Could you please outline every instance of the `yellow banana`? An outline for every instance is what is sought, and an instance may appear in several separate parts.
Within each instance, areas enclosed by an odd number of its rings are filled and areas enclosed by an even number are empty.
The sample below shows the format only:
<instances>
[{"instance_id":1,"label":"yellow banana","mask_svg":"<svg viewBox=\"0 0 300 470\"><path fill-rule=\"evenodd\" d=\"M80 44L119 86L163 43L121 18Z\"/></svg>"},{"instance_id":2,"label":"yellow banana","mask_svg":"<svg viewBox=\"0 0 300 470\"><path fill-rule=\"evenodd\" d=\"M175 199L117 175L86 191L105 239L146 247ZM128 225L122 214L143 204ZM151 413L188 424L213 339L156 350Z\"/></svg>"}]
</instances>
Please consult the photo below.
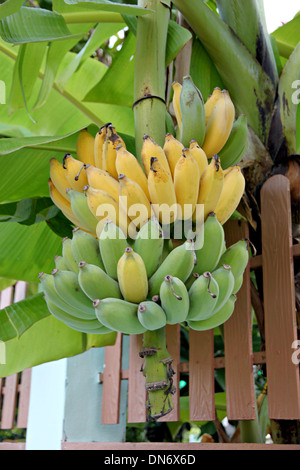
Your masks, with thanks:
<instances>
[{"instance_id":1,"label":"yellow banana","mask_svg":"<svg viewBox=\"0 0 300 470\"><path fill-rule=\"evenodd\" d=\"M205 124L207 125L209 119L211 115L213 109L221 95L221 90L219 87L215 87L212 93L207 99L204 105L205 115Z\"/></svg>"},{"instance_id":2,"label":"yellow banana","mask_svg":"<svg viewBox=\"0 0 300 470\"><path fill-rule=\"evenodd\" d=\"M200 171L197 163L191 155L189 149L184 149L183 154L178 161L175 167L174 178L174 184L176 199L178 206L178 212L181 207L181 214L178 213L178 217L182 220L190 219L193 215L198 198L200 178Z\"/></svg>"},{"instance_id":3,"label":"yellow banana","mask_svg":"<svg viewBox=\"0 0 300 470\"><path fill-rule=\"evenodd\" d=\"M224 183L221 195L218 203L215 209L216 215L219 221L222 225L228 220L234 211L237 207L243 195L245 188L245 179L241 170L240 166L236 165L228 168L226 172L224 179Z\"/></svg>"},{"instance_id":4,"label":"yellow banana","mask_svg":"<svg viewBox=\"0 0 300 470\"><path fill-rule=\"evenodd\" d=\"M110 173L114 178L118 179L118 174L116 168L116 147L119 145L125 146L123 139L117 134L115 129L111 124L107 128L107 132L104 144L103 143L102 160L102 168Z\"/></svg>"},{"instance_id":5,"label":"yellow banana","mask_svg":"<svg viewBox=\"0 0 300 470\"><path fill-rule=\"evenodd\" d=\"M174 173L176 164L182 155L182 151L184 148L183 144L172 135L173 134L168 133L165 137L165 142L163 148L164 151L168 161L172 176L174 179Z\"/></svg>"},{"instance_id":6,"label":"yellow banana","mask_svg":"<svg viewBox=\"0 0 300 470\"><path fill-rule=\"evenodd\" d=\"M199 193L198 197L197 204L204 204L204 221L210 212L215 212L215 208L216 208L220 198L223 186L224 177L219 158L217 156L213 156L210 163L204 171L200 179L200 184Z\"/></svg>"},{"instance_id":7,"label":"yellow banana","mask_svg":"<svg viewBox=\"0 0 300 470\"><path fill-rule=\"evenodd\" d=\"M75 216L71 208L71 204L70 203L67 199L63 197L56 187L53 182L49 178L48 183L50 196L53 202L61 211L65 216L67 218L76 226L82 228L80 223L79 221Z\"/></svg>"},{"instance_id":8,"label":"yellow banana","mask_svg":"<svg viewBox=\"0 0 300 470\"><path fill-rule=\"evenodd\" d=\"M123 174L140 185L149 200L150 198L148 187L147 177L142 167L136 157L131 153L124 147L124 146L120 145L116 147L117 156L116 159L116 168L118 175Z\"/></svg>"},{"instance_id":9,"label":"yellow banana","mask_svg":"<svg viewBox=\"0 0 300 470\"><path fill-rule=\"evenodd\" d=\"M103 190L107 192L117 201L119 196L119 185L118 181L114 178L106 171L91 165L86 165L85 169L87 176L88 181L88 185L95 189L99 189Z\"/></svg>"},{"instance_id":10,"label":"yellow banana","mask_svg":"<svg viewBox=\"0 0 300 470\"><path fill-rule=\"evenodd\" d=\"M195 159L198 164L199 169L200 173L200 177L208 165L208 160L206 155L202 148L198 145L197 141L193 140L192 140L189 147L191 155Z\"/></svg>"},{"instance_id":11,"label":"yellow banana","mask_svg":"<svg viewBox=\"0 0 300 470\"><path fill-rule=\"evenodd\" d=\"M171 172L167 158L165 153L162 147L155 142L149 135L144 135L143 139L143 143L141 152L141 156L145 172L148 178L150 170L151 162L151 158L157 158L160 164L171 177Z\"/></svg>"},{"instance_id":12,"label":"yellow banana","mask_svg":"<svg viewBox=\"0 0 300 470\"><path fill-rule=\"evenodd\" d=\"M66 154L63 159L63 166L65 170L66 177L69 183L69 187L74 190L79 192L83 192L83 187L88 184L87 176L84 170L85 164L71 156L70 154Z\"/></svg>"},{"instance_id":13,"label":"yellow banana","mask_svg":"<svg viewBox=\"0 0 300 470\"><path fill-rule=\"evenodd\" d=\"M129 302L138 303L146 299L148 292L148 280L145 265L141 256L134 252L131 247L127 247L124 253L118 262L117 271L119 286L124 299Z\"/></svg>"},{"instance_id":14,"label":"yellow banana","mask_svg":"<svg viewBox=\"0 0 300 470\"><path fill-rule=\"evenodd\" d=\"M79 134L76 144L76 151L78 160L79 160L83 163L88 164L95 165L94 154L94 143L95 139L94 138L89 132L87 129L82 129Z\"/></svg>"},{"instance_id":15,"label":"yellow banana","mask_svg":"<svg viewBox=\"0 0 300 470\"><path fill-rule=\"evenodd\" d=\"M175 190L172 178L163 167L160 163L157 158L151 158L150 171L148 177L148 185L152 206L153 211L158 220L163 224L169 224L175 221L177 217L177 207Z\"/></svg>"},{"instance_id":16,"label":"yellow banana","mask_svg":"<svg viewBox=\"0 0 300 470\"><path fill-rule=\"evenodd\" d=\"M52 182L61 195L69 201L70 201L70 199L66 192L66 191L70 186L68 179L66 178L66 174L65 170L60 162L54 158L53 158L51 159L50 160L50 178Z\"/></svg>"},{"instance_id":17,"label":"yellow banana","mask_svg":"<svg viewBox=\"0 0 300 470\"><path fill-rule=\"evenodd\" d=\"M148 220L151 216L151 206L149 201L147 197L142 189L139 184L129 178L123 174L119 174L119 185L120 207L126 212L128 216L135 224L140 229Z\"/></svg>"},{"instance_id":18,"label":"yellow banana","mask_svg":"<svg viewBox=\"0 0 300 470\"><path fill-rule=\"evenodd\" d=\"M180 96L182 88L181 84L177 82L173 82L172 87L173 91L173 95L172 102L175 115L177 123L177 133L179 136L181 129L182 121L180 107Z\"/></svg>"},{"instance_id":19,"label":"yellow banana","mask_svg":"<svg viewBox=\"0 0 300 470\"><path fill-rule=\"evenodd\" d=\"M227 90L222 90L220 97L213 109L207 124L205 138L202 147L207 156L208 160L215 155L223 148L231 132L231 131L235 117L235 110L234 105Z\"/></svg>"},{"instance_id":20,"label":"yellow banana","mask_svg":"<svg viewBox=\"0 0 300 470\"><path fill-rule=\"evenodd\" d=\"M95 137L94 144L94 156L95 166L98 168L102 168L102 157L103 147L106 137L107 131L107 127L111 124L109 123L106 124L100 128Z\"/></svg>"},{"instance_id":21,"label":"yellow banana","mask_svg":"<svg viewBox=\"0 0 300 470\"><path fill-rule=\"evenodd\" d=\"M96 189L89 186L86 186L84 189L88 202L88 206L90 210L99 221L97 228L97 234L98 239L102 231L107 220L112 220L114 224L121 228L125 235L126 236L128 232L128 228L130 223L130 220L127 215L119 206L118 202L107 192L103 190Z\"/></svg>"}]
</instances>

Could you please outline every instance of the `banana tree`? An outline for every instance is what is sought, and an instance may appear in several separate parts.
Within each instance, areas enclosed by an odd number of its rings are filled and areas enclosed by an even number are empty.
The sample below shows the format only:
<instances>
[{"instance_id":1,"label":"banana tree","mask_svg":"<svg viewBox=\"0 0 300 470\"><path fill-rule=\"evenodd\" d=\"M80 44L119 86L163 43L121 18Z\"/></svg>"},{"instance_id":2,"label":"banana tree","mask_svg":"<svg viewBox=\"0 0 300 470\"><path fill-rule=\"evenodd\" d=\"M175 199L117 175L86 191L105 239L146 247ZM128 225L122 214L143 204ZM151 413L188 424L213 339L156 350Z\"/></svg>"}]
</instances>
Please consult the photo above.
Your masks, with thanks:
<instances>
[{"instance_id":1,"label":"banana tree","mask_svg":"<svg viewBox=\"0 0 300 470\"><path fill-rule=\"evenodd\" d=\"M6 85L6 105L0 105L0 154L2 169L0 178L1 214L0 235L1 239L0 276L7 279L21 279L33 284L37 294L1 311L0 339L6 342L15 363L0 367L1 375L5 376L36 364L79 353L85 348L113 343L115 335L82 335L63 326L50 315L42 293L38 291L37 277L39 272L49 272L54 266L53 257L60 253L62 238L71 235L72 224L53 203L48 193L49 161L54 156L61 162L64 154L76 155L76 142L81 129L88 128L93 135L107 122L112 122L131 152L140 156L143 135L148 134L161 144L167 131L174 132L174 110L172 104L172 83L175 78L182 83L184 75L190 75L206 100L215 87L227 88L232 98L238 115L246 115L248 123L248 147L241 162L247 182L246 193L239 208L240 213L247 217L253 229L253 240L259 250L259 188L263 181L275 171L284 171L292 179L299 166L300 133L297 89L300 78L299 16L270 35L267 31L262 0L249 0L246 6L237 0L198 1L194 0L117 2L105 0L53 0L51 10L26 6L21 2L9 0L0 5L0 80ZM41 348L31 348L27 355L18 355L19 346L29 349L37 327L42 334L61 334L67 339L41 352ZM108 51L114 57L110 67L95 58L106 42L121 31L124 36L118 49ZM298 238L299 216L296 188L292 186L294 233Z\"/></svg>"}]
</instances>

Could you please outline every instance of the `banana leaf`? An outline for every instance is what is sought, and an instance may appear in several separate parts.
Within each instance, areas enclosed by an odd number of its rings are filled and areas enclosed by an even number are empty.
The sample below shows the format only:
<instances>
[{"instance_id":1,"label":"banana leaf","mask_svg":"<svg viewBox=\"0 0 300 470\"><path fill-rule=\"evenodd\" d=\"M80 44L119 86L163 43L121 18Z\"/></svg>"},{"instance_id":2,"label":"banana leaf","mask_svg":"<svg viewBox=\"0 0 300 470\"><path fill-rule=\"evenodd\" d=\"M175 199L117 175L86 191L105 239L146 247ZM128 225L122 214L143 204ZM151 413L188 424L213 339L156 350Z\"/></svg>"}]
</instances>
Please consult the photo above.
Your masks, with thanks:
<instances>
[{"instance_id":1,"label":"banana leaf","mask_svg":"<svg viewBox=\"0 0 300 470\"><path fill-rule=\"evenodd\" d=\"M0 7L0 20L4 19L4 18L17 12L21 8L23 3L24 3L23 0L6 0L5 3L1 4Z\"/></svg>"},{"instance_id":2,"label":"banana leaf","mask_svg":"<svg viewBox=\"0 0 300 470\"><path fill-rule=\"evenodd\" d=\"M278 28L272 33L272 37L276 39L278 49L281 56L287 59L296 47L300 40L300 15L296 15L292 20Z\"/></svg>"}]
</instances>

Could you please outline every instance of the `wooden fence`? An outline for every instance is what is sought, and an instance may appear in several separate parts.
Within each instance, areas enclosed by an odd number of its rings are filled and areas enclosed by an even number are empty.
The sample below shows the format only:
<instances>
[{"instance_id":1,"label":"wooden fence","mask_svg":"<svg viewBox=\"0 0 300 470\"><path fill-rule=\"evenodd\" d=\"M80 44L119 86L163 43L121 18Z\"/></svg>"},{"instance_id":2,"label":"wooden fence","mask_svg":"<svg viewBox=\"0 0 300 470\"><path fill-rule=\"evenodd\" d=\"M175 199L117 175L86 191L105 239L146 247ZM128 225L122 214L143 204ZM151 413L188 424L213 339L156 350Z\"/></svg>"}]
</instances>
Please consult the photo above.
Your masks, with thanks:
<instances>
[{"instance_id":1,"label":"wooden fence","mask_svg":"<svg viewBox=\"0 0 300 470\"><path fill-rule=\"evenodd\" d=\"M266 371L268 387L268 407L270 419L300 420L300 395L299 362L291 359L298 343L295 301L294 272L294 259L300 256L300 244L293 245L291 231L291 219L289 181L283 175L276 175L265 183L261 192L261 218L262 248L261 253L251 259L245 272L243 286L239 292L233 315L224 325L224 357L216 357L214 349L214 340L213 331L198 332L189 330L189 360L185 363L180 361L180 325L167 325L167 348L174 361L175 381L177 392L174 398L174 410L158 421L178 421L180 413L179 382L181 373L189 374L189 421L214 421L216 417L215 402L215 369L225 369L227 416L229 420L255 420L254 365L262 365ZM144 423L146 419L145 401L146 402L145 384L141 369L142 361L139 357L142 335L130 336L129 365L128 370L122 370L121 364L122 354L122 334L118 334L116 344L105 347L105 366L99 378L103 388L101 424L115 424L119 422L119 413L121 381L128 380L128 400L127 423ZM193 444L137 443L76 443L67 441L62 443L62 450L81 449L122 449L126 450L147 449L173 449L203 449L242 448L244 444L209 444L197 443ZM262 349L257 352L253 351L251 304L256 302L251 285L251 270L260 270L263 284L263 302L264 316L262 321L258 318L262 339ZM248 238L248 223L231 219L226 225L226 240L228 246L243 238ZM21 394L22 387L18 384L16 378L7 378L5 382L2 415L3 420L6 403L15 403L17 390ZM276 449L277 445L245 445L247 449L259 448ZM299 448L299 446L284 446L284 448ZM8 380L14 382L14 385L7 385ZM21 409L19 401L19 413Z\"/></svg>"}]
</instances>

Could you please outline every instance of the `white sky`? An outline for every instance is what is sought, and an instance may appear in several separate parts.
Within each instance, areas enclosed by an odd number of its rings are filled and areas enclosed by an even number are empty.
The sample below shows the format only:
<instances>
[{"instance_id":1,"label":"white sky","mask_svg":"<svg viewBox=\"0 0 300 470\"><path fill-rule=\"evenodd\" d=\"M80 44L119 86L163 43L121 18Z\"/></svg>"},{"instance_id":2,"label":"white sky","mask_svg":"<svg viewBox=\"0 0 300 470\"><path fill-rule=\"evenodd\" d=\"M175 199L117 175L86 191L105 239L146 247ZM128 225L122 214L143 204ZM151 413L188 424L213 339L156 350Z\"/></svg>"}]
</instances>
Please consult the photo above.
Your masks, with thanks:
<instances>
[{"instance_id":1,"label":"white sky","mask_svg":"<svg viewBox=\"0 0 300 470\"><path fill-rule=\"evenodd\" d=\"M282 25L282 23L285 23L291 20L300 9L300 0L263 0L267 25L269 33L271 33L276 29Z\"/></svg>"}]
</instances>

